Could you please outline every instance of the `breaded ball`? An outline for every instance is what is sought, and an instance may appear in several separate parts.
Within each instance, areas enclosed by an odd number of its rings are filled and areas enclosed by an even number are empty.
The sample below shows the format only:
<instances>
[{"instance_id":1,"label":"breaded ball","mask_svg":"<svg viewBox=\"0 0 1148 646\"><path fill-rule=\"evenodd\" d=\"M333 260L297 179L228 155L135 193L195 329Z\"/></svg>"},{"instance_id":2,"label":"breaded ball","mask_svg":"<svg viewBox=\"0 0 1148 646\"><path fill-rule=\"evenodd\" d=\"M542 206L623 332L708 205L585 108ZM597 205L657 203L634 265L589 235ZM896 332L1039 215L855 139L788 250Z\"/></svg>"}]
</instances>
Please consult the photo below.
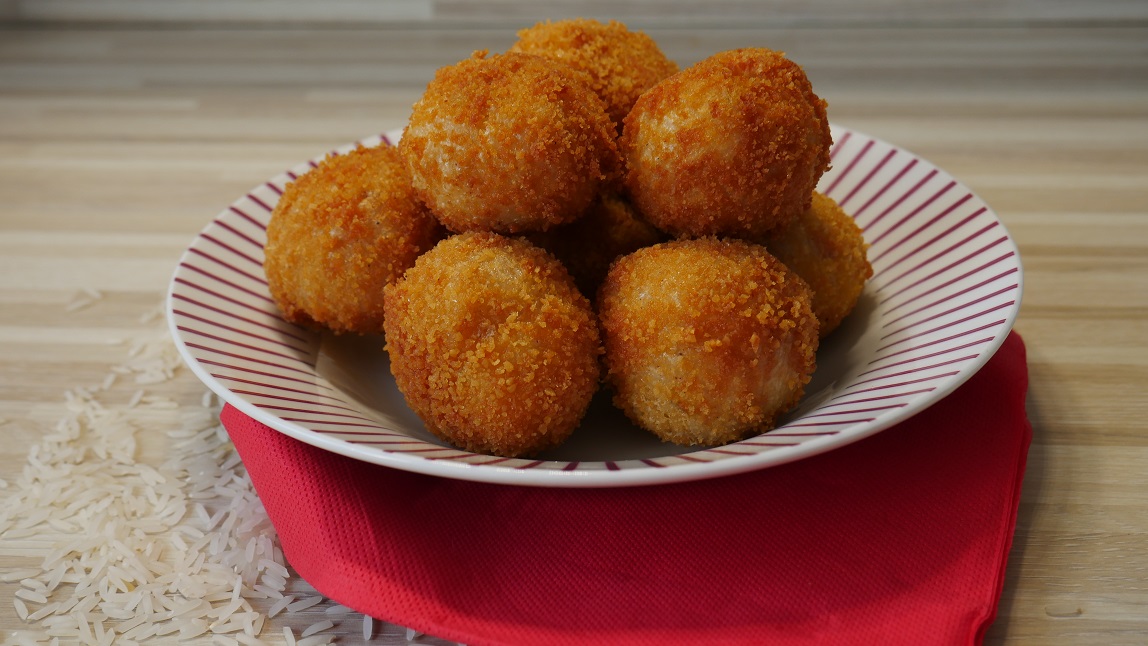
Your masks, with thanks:
<instances>
[{"instance_id":1,"label":"breaded ball","mask_svg":"<svg viewBox=\"0 0 1148 646\"><path fill-rule=\"evenodd\" d=\"M585 19L571 19L554 22L544 22L518 32L518 40L508 51L544 56L567 64L585 76L592 89L606 104L608 113L620 132L623 120L641 94L662 80L679 71L678 65L666 57L653 39L641 32L629 30L624 24L614 21L606 23Z\"/></svg>"},{"instance_id":2,"label":"breaded ball","mask_svg":"<svg viewBox=\"0 0 1148 646\"><path fill-rule=\"evenodd\" d=\"M554 228L546 232L528 234L527 239L548 251L561 261L574 278L580 290L589 298L594 297L613 260L641 248L663 241L665 236L653 226L641 220L627 200L614 195L602 195L581 218L570 224Z\"/></svg>"},{"instance_id":3,"label":"breaded ball","mask_svg":"<svg viewBox=\"0 0 1148 646\"><path fill-rule=\"evenodd\" d=\"M286 320L314 328L325 327L338 333L378 334L383 330L383 288L398 277L441 238L444 231L415 196L406 169L395 148L385 145L376 147L359 147L344 155L329 155L318 166L288 184L273 210L268 224L264 266L270 292Z\"/></svg>"},{"instance_id":4,"label":"breaded ball","mask_svg":"<svg viewBox=\"0 0 1148 646\"><path fill-rule=\"evenodd\" d=\"M613 127L602 103L581 77L566 66L541 57L516 53L486 58L483 51L473 57L439 70L414 109L398 146L420 197L443 224L453 232L490 231L509 233L542 230L574 220L583 213L606 183L616 181L620 166Z\"/></svg>"},{"instance_id":5,"label":"breaded ball","mask_svg":"<svg viewBox=\"0 0 1148 646\"><path fill-rule=\"evenodd\" d=\"M854 219L844 212L833 199L815 192L810 208L784 229L772 232L762 241L768 250L808 284L812 291L812 307L820 325L820 334L823 338L839 326L841 322L854 308L867 280L874 274L866 254L868 248Z\"/></svg>"},{"instance_id":6,"label":"breaded ball","mask_svg":"<svg viewBox=\"0 0 1148 646\"><path fill-rule=\"evenodd\" d=\"M815 356L818 345L818 323L812 312L808 286L761 246L738 240L699 239L660 243L619 259L611 268L599 295L599 311L606 349L607 379L615 390L615 403L632 421L664 440L684 445L720 445L772 428L778 415L796 406L815 368Z\"/></svg>"},{"instance_id":7,"label":"breaded ball","mask_svg":"<svg viewBox=\"0 0 1148 646\"><path fill-rule=\"evenodd\" d=\"M562 443L578 425L599 383L600 336L589 301L578 291L566 270L549 254L525 240L481 231L448 238L422 256L401 280L385 290L386 347L397 386L432 434L469 451L510 457L527 456Z\"/></svg>"},{"instance_id":8,"label":"breaded ball","mask_svg":"<svg viewBox=\"0 0 1148 646\"><path fill-rule=\"evenodd\" d=\"M712 235L754 238L791 221L808 207L813 189L829 164L830 132L825 102L816 96L802 68L781 53L765 49L739 49L716 54L665 80L641 96L626 119L620 146L628 170L624 181L634 204L648 221L678 238Z\"/></svg>"}]
</instances>

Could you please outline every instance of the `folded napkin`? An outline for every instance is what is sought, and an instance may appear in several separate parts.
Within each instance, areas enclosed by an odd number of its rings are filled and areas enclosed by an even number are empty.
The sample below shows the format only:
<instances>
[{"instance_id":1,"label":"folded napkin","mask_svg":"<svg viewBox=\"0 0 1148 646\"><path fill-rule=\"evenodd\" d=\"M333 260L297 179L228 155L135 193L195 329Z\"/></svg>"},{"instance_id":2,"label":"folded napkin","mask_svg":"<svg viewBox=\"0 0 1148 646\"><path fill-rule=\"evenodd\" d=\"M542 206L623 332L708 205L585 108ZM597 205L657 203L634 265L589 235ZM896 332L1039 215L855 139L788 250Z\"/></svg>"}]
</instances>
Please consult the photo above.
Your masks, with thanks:
<instances>
[{"instance_id":1,"label":"folded napkin","mask_svg":"<svg viewBox=\"0 0 1148 646\"><path fill-rule=\"evenodd\" d=\"M953 394L900 425L826 454L750 473L694 482L630 488L562 489L493 485L414 474L349 459L291 439L227 407L221 417L279 534L286 559L316 590L358 611L433 635L470 644L978 644L994 618L1011 541L1031 429L1024 410L1027 376L1024 344L1014 332L986 366Z\"/></svg>"}]
</instances>

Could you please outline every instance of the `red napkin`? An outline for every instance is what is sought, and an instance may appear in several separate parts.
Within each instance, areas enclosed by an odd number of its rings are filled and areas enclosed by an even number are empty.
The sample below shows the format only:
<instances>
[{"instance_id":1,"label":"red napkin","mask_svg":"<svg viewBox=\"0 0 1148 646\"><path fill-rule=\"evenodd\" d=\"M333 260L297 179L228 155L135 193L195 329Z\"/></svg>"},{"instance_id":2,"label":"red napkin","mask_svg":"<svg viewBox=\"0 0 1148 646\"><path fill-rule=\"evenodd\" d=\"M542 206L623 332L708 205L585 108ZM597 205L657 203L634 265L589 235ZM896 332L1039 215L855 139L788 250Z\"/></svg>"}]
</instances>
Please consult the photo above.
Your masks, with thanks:
<instances>
[{"instance_id":1,"label":"red napkin","mask_svg":"<svg viewBox=\"0 0 1148 646\"><path fill-rule=\"evenodd\" d=\"M348 459L288 438L228 407L221 416L277 529L286 557L300 575L329 598L375 617L466 644L978 644L995 616L1013 531L1031 429L1024 408L1027 380L1024 345L1015 332L984 368L956 392L906 422L857 443L809 459L741 475L672 485L600 489L549 489L472 483L410 473Z\"/></svg>"}]
</instances>

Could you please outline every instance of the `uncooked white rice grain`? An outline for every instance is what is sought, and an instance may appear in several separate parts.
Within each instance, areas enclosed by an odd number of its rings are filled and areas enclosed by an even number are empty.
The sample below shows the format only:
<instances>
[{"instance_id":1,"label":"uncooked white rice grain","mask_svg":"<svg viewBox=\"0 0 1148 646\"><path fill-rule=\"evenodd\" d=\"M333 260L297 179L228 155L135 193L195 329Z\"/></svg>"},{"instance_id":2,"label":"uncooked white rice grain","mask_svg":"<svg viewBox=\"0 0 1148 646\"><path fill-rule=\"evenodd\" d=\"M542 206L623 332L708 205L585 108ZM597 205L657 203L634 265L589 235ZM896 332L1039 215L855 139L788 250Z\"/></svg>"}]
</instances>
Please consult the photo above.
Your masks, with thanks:
<instances>
[{"instance_id":1,"label":"uncooked white rice grain","mask_svg":"<svg viewBox=\"0 0 1148 646\"><path fill-rule=\"evenodd\" d=\"M61 608L61 603L52 603L44 606L38 610L24 617L20 617L29 621L38 621L54 613Z\"/></svg>"},{"instance_id":2,"label":"uncooked white rice grain","mask_svg":"<svg viewBox=\"0 0 1148 646\"><path fill-rule=\"evenodd\" d=\"M424 634L412 628L406 628L405 636L407 641L413 641Z\"/></svg>"},{"instance_id":3,"label":"uncooked white rice grain","mask_svg":"<svg viewBox=\"0 0 1148 646\"><path fill-rule=\"evenodd\" d=\"M30 631L14 631L9 635L16 641L12 642L21 646L42 646L42 636ZM5 644L10 643L6 641Z\"/></svg>"},{"instance_id":4,"label":"uncooked white rice grain","mask_svg":"<svg viewBox=\"0 0 1148 646\"><path fill-rule=\"evenodd\" d=\"M252 591L259 594L263 598L283 599L283 595L281 590L260 583L253 586Z\"/></svg>"},{"instance_id":5,"label":"uncooked white rice grain","mask_svg":"<svg viewBox=\"0 0 1148 646\"><path fill-rule=\"evenodd\" d=\"M290 626L283 626L283 633L285 641L288 646L296 646L297 643L295 638L294 633Z\"/></svg>"},{"instance_id":6,"label":"uncooked white rice grain","mask_svg":"<svg viewBox=\"0 0 1148 646\"><path fill-rule=\"evenodd\" d=\"M311 624L302 633L302 637L308 637L333 627L334 625L332 621L328 620L325 620Z\"/></svg>"},{"instance_id":7,"label":"uncooked white rice grain","mask_svg":"<svg viewBox=\"0 0 1148 646\"><path fill-rule=\"evenodd\" d=\"M287 610L292 613L301 611L316 605L325 599L321 596L311 596L295 602L291 603L287 606Z\"/></svg>"},{"instance_id":8,"label":"uncooked white rice grain","mask_svg":"<svg viewBox=\"0 0 1148 646\"><path fill-rule=\"evenodd\" d=\"M289 571L282 565L270 559L264 558L258 562L258 566L285 579L289 576Z\"/></svg>"},{"instance_id":9,"label":"uncooked white rice grain","mask_svg":"<svg viewBox=\"0 0 1148 646\"><path fill-rule=\"evenodd\" d=\"M271 605L267 613L268 617L274 617L284 610L290 604L294 602L295 598L293 595L288 595L279 599Z\"/></svg>"},{"instance_id":10,"label":"uncooked white rice grain","mask_svg":"<svg viewBox=\"0 0 1148 646\"><path fill-rule=\"evenodd\" d=\"M0 498L0 531L6 539L37 536L50 539L27 547L8 539L6 554L38 558L40 568L0 573L0 581L22 583L13 600L16 615L36 626L25 641L42 645L47 642L134 646L158 637L158 641L207 640L226 646L259 646L266 619L287 610L299 613L326 600L301 581L307 596L285 593L292 578L271 524L240 459L218 419L220 399L208 390L202 393L199 406L185 406L145 385L170 380L183 363L162 320L153 332L120 342L128 357L109 369L97 386L75 387L64 393L64 414L29 450L24 473ZM332 629L352 609L336 604L324 611L328 618L309 625L300 639L288 628L283 639L298 646L315 646L335 640ZM171 456L161 465L138 458L137 437L142 432L165 440ZM73 299L77 309L103 294L87 290ZM363 616L364 642L374 636L375 620ZM162 305L140 318L143 322L162 318Z\"/></svg>"},{"instance_id":11,"label":"uncooked white rice grain","mask_svg":"<svg viewBox=\"0 0 1148 646\"><path fill-rule=\"evenodd\" d=\"M365 641L369 641L373 638L374 632L374 623L373 618L369 615L364 614L362 624L362 636Z\"/></svg>"},{"instance_id":12,"label":"uncooked white rice grain","mask_svg":"<svg viewBox=\"0 0 1148 646\"><path fill-rule=\"evenodd\" d=\"M15 596L25 600L40 604L44 604L48 602L47 597L40 593L26 588L21 588L16 591Z\"/></svg>"},{"instance_id":13,"label":"uncooked white rice grain","mask_svg":"<svg viewBox=\"0 0 1148 646\"><path fill-rule=\"evenodd\" d=\"M34 570L26 569L24 570L16 570L0 574L0 582L9 583L13 583L40 574L40 570Z\"/></svg>"},{"instance_id":14,"label":"uncooked white rice grain","mask_svg":"<svg viewBox=\"0 0 1148 646\"><path fill-rule=\"evenodd\" d=\"M276 573L265 571L261 576L261 580L267 585L278 590L282 590L286 583L286 577L281 576Z\"/></svg>"},{"instance_id":15,"label":"uncooked white rice grain","mask_svg":"<svg viewBox=\"0 0 1148 646\"><path fill-rule=\"evenodd\" d=\"M33 578L25 578L20 581L21 586L33 590L43 593L47 591L47 586L38 580Z\"/></svg>"},{"instance_id":16,"label":"uncooked white rice grain","mask_svg":"<svg viewBox=\"0 0 1148 646\"><path fill-rule=\"evenodd\" d=\"M243 633L237 633L235 636L240 643L249 646L264 646L265 642L251 635Z\"/></svg>"}]
</instances>

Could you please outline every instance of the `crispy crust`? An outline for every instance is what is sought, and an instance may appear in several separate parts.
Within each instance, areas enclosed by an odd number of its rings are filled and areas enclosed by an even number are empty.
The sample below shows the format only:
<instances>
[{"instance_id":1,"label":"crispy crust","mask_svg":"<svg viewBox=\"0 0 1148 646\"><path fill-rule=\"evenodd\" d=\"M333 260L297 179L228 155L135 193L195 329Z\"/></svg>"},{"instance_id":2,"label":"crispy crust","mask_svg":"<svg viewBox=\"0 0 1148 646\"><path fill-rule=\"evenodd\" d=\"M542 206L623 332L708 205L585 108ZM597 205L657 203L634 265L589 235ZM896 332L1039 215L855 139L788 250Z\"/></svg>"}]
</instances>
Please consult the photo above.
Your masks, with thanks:
<instances>
[{"instance_id":1,"label":"crispy crust","mask_svg":"<svg viewBox=\"0 0 1148 646\"><path fill-rule=\"evenodd\" d=\"M825 102L816 96L801 67L778 52L765 49L741 49L718 53L667 79L641 96L626 120L620 145L628 171L624 182L636 206L651 223L679 238L718 235L754 238L789 222L808 207L811 193L829 164L830 134Z\"/></svg>"},{"instance_id":2,"label":"crispy crust","mask_svg":"<svg viewBox=\"0 0 1148 646\"><path fill-rule=\"evenodd\" d=\"M679 71L678 65L666 57L653 39L640 31L630 31L622 22L610 21L604 24L595 20L572 19L555 22L544 22L518 32L518 40L508 51L539 55L565 63L584 75L591 88L606 103L608 113L621 132L622 122L640 95L660 81Z\"/></svg>"},{"instance_id":3,"label":"crispy crust","mask_svg":"<svg viewBox=\"0 0 1148 646\"><path fill-rule=\"evenodd\" d=\"M813 310L819 320L822 339L836 328L857 303L865 283L874 274L866 256L867 248L860 229L852 218L841 209L833 199L815 192L810 208L783 230L773 232L762 241L769 251L805 280L811 289Z\"/></svg>"},{"instance_id":4,"label":"crispy crust","mask_svg":"<svg viewBox=\"0 0 1148 646\"><path fill-rule=\"evenodd\" d=\"M579 293L565 269L547 253L522 239L513 239L490 233L468 233L448 238L422 256L400 281L385 290L387 348L395 381L409 404L434 435L470 451L512 457L530 455L563 442L579 423L598 385L601 348L598 329L589 301Z\"/></svg>"},{"instance_id":5,"label":"crispy crust","mask_svg":"<svg viewBox=\"0 0 1148 646\"><path fill-rule=\"evenodd\" d=\"M637 214L627 201L614 195L602 195L590 208L586 214L574 222L547 231L527 235L530 241L548 251L561 261L574 278L580 290L592 299L605 277L611 263L618 257L662 241L665 237L656 228L638 218Z\"/></svg>"},{"instance_id":6,"label":"crispy crust","mask_svg":"<svg viewBox=\"0 0 1148 646\"><path fill-rule=\"evenodd\" d=\"M415 260L420 253L432 247L442 235L441 227L416 199L405 168L393 146L360 147L347 154L329 156L316 167L288 185L272 213L267 232L264 266L271 294L287 320L313 328L325 327L339 333L350 332L376 334L382 331L384 286L397 279Z\"/></svg>"},{"instance_id":7,"label":"crispy crust","mask_svg":"<svg viewBox=\"0 0 1148 646\"><path fill-rule=\"evenodd\" d=\"M442 223L455 232L487 230L508 233L541 230L572 221L583 213L602 187L617 180L620 167L613 124L606 114L604 104L577 74L566 66L541 57L517 53L486 58L483 51L473 57L437 71L422 98L416 103L399 147L419 196Z\"/></svg>"},{"instance_id":8,"label":"crispy crust","mask_svg":"<svg viewBox=\"0 0 1148 646\"><path fill-rule=\"evenodd\" d=\"M686 445L719 445L771 428L777 415L796 405L814 369L818 342L817 321L812 312L808 287L762 247L742 241L704 238L664 243L645 248L614 262L599 295L599 311L605 342L608 381L615 389L615 402L633 422L668 441Z\"/></svg>"}]
</instances>

